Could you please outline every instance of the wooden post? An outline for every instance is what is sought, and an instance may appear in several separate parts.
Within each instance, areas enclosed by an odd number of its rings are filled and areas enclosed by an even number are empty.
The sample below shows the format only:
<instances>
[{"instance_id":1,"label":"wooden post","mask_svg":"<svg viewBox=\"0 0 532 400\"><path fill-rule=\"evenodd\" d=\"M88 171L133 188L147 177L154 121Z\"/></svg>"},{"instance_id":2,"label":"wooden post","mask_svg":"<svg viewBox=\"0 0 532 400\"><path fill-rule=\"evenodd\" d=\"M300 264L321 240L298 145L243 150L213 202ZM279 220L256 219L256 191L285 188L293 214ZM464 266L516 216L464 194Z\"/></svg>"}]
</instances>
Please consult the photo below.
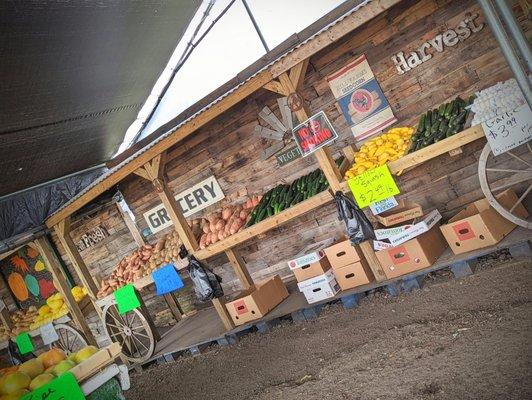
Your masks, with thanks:
<instances>
[{"instance_id":1,"label":"wooden post","mask_svg":"<svg viewBox=\"0 0 532 400\"><path fill-rule=\"evenodd\" d=\"M67 255L71 262L73 267L82 283L86 288L91 299L96 299L96 295L98 291L98 287L93 277L88 269L79 252L70 235L71 229L71 220L69 216L54 226L54 230Z\"/></svg>"},{"instance_id":2,"label":"wooden post","mask_svg":"<svg viewBox=\"0 0 532 400\"><path fill-rule=\"evenodd\" d=\"M248 289L253 286L253 281L251 277L243 259L235 248L232 248L225 251L226 254L232 266L244 289Z\"/></svg>"},{"instance_id":3,"label":"wooden post","mask_svg":"<svg viewBox=\"0 0 532 400\"><path fill-rule=\"evenodd\" d=\"M182 318L182 313L179 306L178 302L174 296L173 293L168 293L163 296L173 316L178 323Z\"/></svg>"},{"instance_id":4,"label":"wooden post","mask_svg":"<svg viewBox=\"0 0 532 400\"><path fill-rule=\"evenodd\" d=\"M0 318L4 326L10 331L13 329L13 323L8 309L4 302L4 307L1 309L0 314Z\"/></svg>"},{"instance_id":5,"label":"wooden post","mask_svg":"<svg viewBox=\"0 0 532 400\"><path fill-rule=\"evenodd\" d=\"M154 187L169 215L179 236L189 251L194 251L198 249L198 244L182 212L181 208L175 199L163 177L164 163L162 160L162 155L158 155L154 159L135 171L136 174L152 182Z\"/></svg>"},{"instance_id":6,"label":"wooden post","mask_svg":"<svg viewBox=\"0 0 532 400\"><path fill-rule=\"evenodd\" d=\"M51 246L46 237L41 237L34 242L40 254L46 262L47 267L53 278L54 284L61 294L64 300L67 305L72 318L75 323L84 335L88 343L94 345L98 345L87 323L79 306L75 300L61 268L58 260Z\"/></svg>"},{"instance_id":7,"label":"wooden post","mask_svg":"<svg viewBox=\"0 0 532 400\"><path fill-rule=\"evenodd\" d=\"M225 327L228 331L234 329L235 327L231 318L227 310L225 305L225 301L221 298L216 298L212 300L212 302L223 323Z\"/></svg>"},{"instance_id":8,"label":"wooden post","mask_svg":"<svg viewBox=\"0 0 532 400\"><path fill-rule=\"evenodd\" d=\"M138 247L142 246L146 244L144 239L135 222L128 213L124 211L117 201L116 206L122 216L123 220L134 239Z\"/></svg>"},{"instance_id":9,"label":"wooden post","mask_svg":"<svg viewBox=\"0 0 532 400\"><path fill-rule=\"evenodd\" d=\"M360 248L364 255L369 266L372 271L377 282L381 281L386 280L386 276L380 262L375 254L372 244L370 240L363 242L359 244Z\"/></svg>"}]
</instances>

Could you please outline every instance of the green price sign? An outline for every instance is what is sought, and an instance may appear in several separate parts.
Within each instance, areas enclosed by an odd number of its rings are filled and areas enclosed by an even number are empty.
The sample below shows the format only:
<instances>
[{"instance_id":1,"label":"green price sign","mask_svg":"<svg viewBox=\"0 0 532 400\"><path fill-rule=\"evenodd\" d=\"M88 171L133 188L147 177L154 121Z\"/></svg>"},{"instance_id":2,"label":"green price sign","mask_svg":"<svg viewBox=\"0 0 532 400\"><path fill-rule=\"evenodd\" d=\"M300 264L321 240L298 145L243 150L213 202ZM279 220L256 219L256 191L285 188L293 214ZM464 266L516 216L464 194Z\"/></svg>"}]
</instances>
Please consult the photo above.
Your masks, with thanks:
<instances>
[{"instance_id":1,"label":"green price sign","mask_svg":"<svg viewBox=\"0 0 532 400\"><path fill-rule=\"evenodd\" d=\"M84 400L85 397L74 376L71 372L67 372L43 386L22 397L22 400Z\"/></svg>"},{"instance_id":2,"label":"green price sign","mask_svg":"<svg viewBox=\"0 0 532 400\"><path fill-rule=\"evenodd\" d=\"M352 192L359 207L363 208L379 201L383 200L400 193L400 192L391 174L387 165L383 165L374 169L369 170L349 180L348 181L348 185Z\"/></svg>"},{"instance_id":3,"label":"green price sign","mask_svg":"<svg viewBox=\"0 0 532 400\"><path fill-rule=\"evenodd\" d=\"M28 333L24 332L15 337L15 341L21 354L24 355L30 353L34 351L34 347L31 338Z\"/></svg>"},{"instance_id":4,"label":"green price sign","mask_svg":"<svg viewBox=\"0 0 532 400\"><path fill-rule=\"evenodd\" d=\"M118 289L114 292L114 296L117 304L119 314L124 314L137 308L140 307L140 302L138 298L134 287L131 283Z\"/></svg>"}]
</instances>

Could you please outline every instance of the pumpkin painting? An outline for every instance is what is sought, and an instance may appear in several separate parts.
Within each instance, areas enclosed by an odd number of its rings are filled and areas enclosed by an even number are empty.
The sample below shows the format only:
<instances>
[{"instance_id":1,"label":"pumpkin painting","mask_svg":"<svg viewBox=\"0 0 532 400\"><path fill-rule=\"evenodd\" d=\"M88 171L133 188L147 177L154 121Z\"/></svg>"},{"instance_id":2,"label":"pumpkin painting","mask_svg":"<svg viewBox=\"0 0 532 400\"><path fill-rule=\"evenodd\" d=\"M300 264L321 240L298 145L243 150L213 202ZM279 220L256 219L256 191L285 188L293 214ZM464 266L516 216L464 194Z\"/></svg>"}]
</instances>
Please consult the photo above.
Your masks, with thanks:
<instances>
[{"instance_id":1,"label":"pumpkin painting","mask_svg":"<svg viewBox=\"0 0 532 400\"><path fill-rule=\"evenodd\" d=\"M12 272L8 278L8 284L11 290L14 295L19 301L23 301L27 300L29 296L28 289L26 285L24 280L20 274L16 272Z\"/></svg>"}]
</instances>

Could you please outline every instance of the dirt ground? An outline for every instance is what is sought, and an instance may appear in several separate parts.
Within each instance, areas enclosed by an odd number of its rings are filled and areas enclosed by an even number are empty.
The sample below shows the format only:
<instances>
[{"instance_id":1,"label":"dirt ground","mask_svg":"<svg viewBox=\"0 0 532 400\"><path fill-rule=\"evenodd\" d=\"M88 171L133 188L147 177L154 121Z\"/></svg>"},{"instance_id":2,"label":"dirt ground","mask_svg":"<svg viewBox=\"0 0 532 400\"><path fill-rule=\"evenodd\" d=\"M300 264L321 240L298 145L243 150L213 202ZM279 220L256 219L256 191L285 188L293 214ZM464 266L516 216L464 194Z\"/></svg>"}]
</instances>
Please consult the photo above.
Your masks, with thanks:
<instances>
[{"instance_id":1,"label":"dirt ground","mask_svg":"<svg viewBox=\"0 0 532 400\"><path fill-rule=\"evenodd\" d=\"M365 399L532 399L532 289L532 261L504 261L478 270L473 276L462 279L453 279L446 273L429 276L423 289L392 298L379 291L364 299L358 308L346 312L338 305L329 306L316 321L296 323L286 322L266 335L252 334L243 337L237 345L226 348L215 347L212 351L196 357L186 356L171 364L153 367L139 374L132 373L132 387L125 395L129 400L160 399L233 399L269 400L274 399L331 399L346 400Z\"/></svg>"}]
</instances>

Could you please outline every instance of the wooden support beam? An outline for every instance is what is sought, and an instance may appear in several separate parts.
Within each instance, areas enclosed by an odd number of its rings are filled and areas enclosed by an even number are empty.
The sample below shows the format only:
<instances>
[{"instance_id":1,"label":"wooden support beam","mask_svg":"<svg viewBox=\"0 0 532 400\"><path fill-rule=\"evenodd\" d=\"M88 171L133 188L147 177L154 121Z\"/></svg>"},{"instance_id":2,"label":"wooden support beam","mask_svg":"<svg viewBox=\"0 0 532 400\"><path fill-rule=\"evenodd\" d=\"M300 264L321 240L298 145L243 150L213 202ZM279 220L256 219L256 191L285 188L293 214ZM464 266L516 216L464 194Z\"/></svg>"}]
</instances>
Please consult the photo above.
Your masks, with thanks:
<instances>
[{"instance_id":1,"label":"wooden support beam","mask_svg":"<svg viewBox=\"0 0 532 400\"><path fill-rule=\"evenodd\" d=\"M72 264L73 267L82 283L86 288L91 299L96 299L96 295L98 291L98 287L92 275L87 267L78 250L70 235L71 229L71 220L69 216L67 218L59 222L54 228L59 240Z\"/></svg>"},{"instance_id":2,"label":"wooden support beam","mask_svg":"<svg viewBox=\"0 0 532 400\"><path fill-rule=\"evenodd\" d=\"M289 76L291 81L294 85L297 90L301 89L307 69L309 62L310 58L306 58L306 59L296 65L290 69Z\"/></svg>"},{"instance_id":3,"label":"wooden support beam","mask_svg":"<svg viewBox=\"0 0 532 400\"><path fill-rule=\"evenodd\" d=\"M74 322L81 331L89 344L98 345L91 331L79 306L72 295L71 291L59 262L51 246L46 237L41 237L34 242L40 254L45 261L48 270L51 274L53 278L54 284L61 294L68 307L69 311Z\"/></svg>"},{"instance_id":4,"label":"wooden support beam","mask_svg":"<svg viewBox=\"0 0 532 400\"><path fill-rule=\"evenodd\" d=\"M6 306L1 309L0 314L0 318L5 328L7 328L10 332L13 328L13 322L10 315L9 311Z\"/></svg>"},{"instance_id":5,"label":"wooden support beam","mask_svg":"<svg viewBox=\"0 0 532 400\"><path fill-rule=\"evenodd\" d=\"M386 276L383 269L381 264L376 255L372 245L372 241L368 240L363 242L359 244L359 246L367 261L369 266L373 273L376 281L379 282L385 280Z\"/></svg>"},{"instance_id":6,"label":"wooden support beam","mask_svg":"<svg viewBox=\"0 0 532 400\"><path fill-rule=\"evenodd\" d=\"M135 241L138 247L145 245L146 243L138 227L135 222L128 213L123 210L119 203L116 203L116 206L121 215L124 222Z\"/></svg>"},{"instance_id":7,"label":"wooden support beam","mask_svg":"<svg viewBox=\"0 0 532 400\"><path fill-rule=\"evenodd\" d=\"M197 250L199 246L195 237L183 214L180 206L175 199L165 180L163 175L164 169L163 155L159 155L147 163L142 167L136 170L135 173L145 179L151 181L167 212L174 225L174 228L189 251L193 251Z\"/></svg>"},{"instance_id":8,"label":"wooden support beam","mask_svg":"<svg viewBox=\"0 0 532 400\"><path fill-rule=\"evenodd\" d=\"M244 289L248 289L253 286L253 281L249 272L243 259L239 253L235 248L231 248L225 251L225 252L234 270Z\"/></svg>"},{"instance_id":9,"label":"wooden support beam","mask_svg":"<svg viewBox=\"0 0 532 400\"><path fill-rule=\"evenodd\" d=\"M173 293L168 293L164 295L163 296L173 316L176 321L177 322L181 321L182 317L182 313L180 309L179 304Z\"/></svg>"},{"instance_id":10,"label":"wooden support beam","mask_svg":"<svg viewBox=\"0 0 532 400\"><path fill-rule=\"evenodd\" d=\"M263 88L273 92L281 95L286 96L288 95L285 90L283 86L280 82L276 80L272 80L264 85Z\"/></svg>"},{"instance_id":11,"label":"wooden support beam","mask_svg":"<svg viewBox=\"0 0 532 400\"><path fill-rule=\"evenodd\" d=\"M235 327L225 305L225 302L223 298L216 298L212 300L212 302L225 327L227 331L234 329Z\"/></svg>"}]
</instances>

